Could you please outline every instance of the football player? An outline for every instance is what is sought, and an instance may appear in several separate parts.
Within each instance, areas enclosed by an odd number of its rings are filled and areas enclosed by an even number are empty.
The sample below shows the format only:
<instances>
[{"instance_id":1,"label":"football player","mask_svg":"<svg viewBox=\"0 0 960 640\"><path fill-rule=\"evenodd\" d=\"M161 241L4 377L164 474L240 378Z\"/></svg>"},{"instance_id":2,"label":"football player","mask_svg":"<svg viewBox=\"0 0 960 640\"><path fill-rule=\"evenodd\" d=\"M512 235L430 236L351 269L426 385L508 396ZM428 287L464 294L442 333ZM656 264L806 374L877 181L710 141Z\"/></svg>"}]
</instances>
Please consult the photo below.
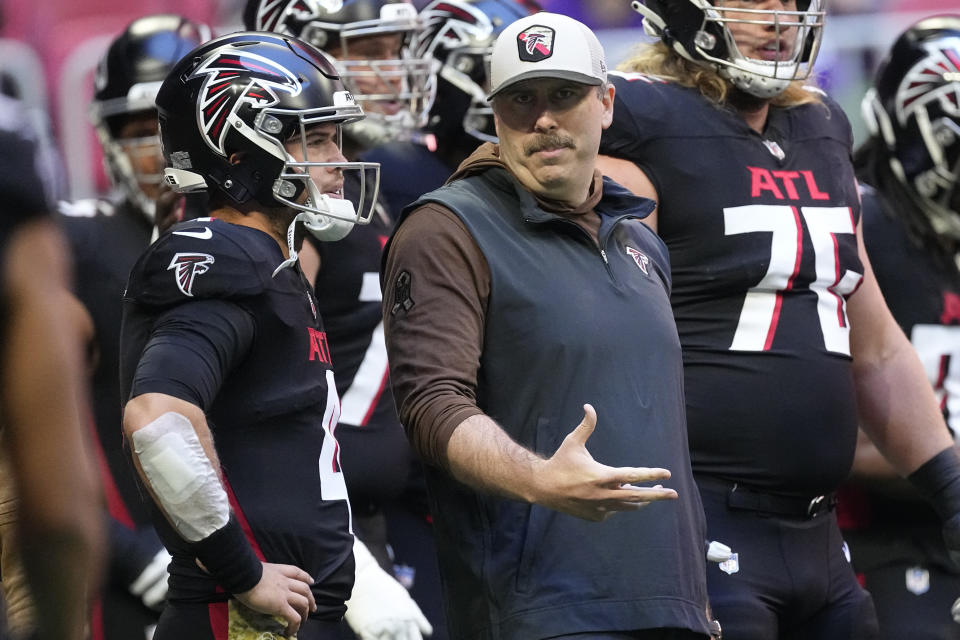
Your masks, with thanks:
<instances>
[{"instance_id":1,"label":"football player","mask_svg":"<svg viewBox=\"0 0 960 640\"><path fill-rule=\"evenodd\" d=\"M355 228L344 241L332 243L309 240L302 253L303 270L314 285L336 367L336 383L343 407L338 435L353 509L355 530L385 571L395 573L409 587L437 630L434 637L444 640L438 571L418 468L398 419L389 384L381 315L381 294L378 275L382 248L393 226L392 212L380 199L370 225ZM332 56L346 86L362 106L368 118L344 127L344 155L352 160L364 151L389 139L410 139L425 120L431 86L431 61L413 56L410 45L419 24L413 4L398 0L352 0L329 2L318 0L249 0L244 17L248 29L268 29L301 37ZM370 597L377 604L358 617L358 601L351 601L346 619L359 634L373 612L384 612L385 597ZM346 176L345 191L348 195L358 190L350 176ZM386 522L388 507L396 524ZM410 176L410 166L404 166L401 175ZM410 553L393 553L402 547Z\"/></svg>"},{"instance_id":2,"label":"football player","mask_svg":"<svg viewBox=\"0 0 960 640\"><path fill-rule=\"evenodd\" d=\"M422 27L414 40L413 48L417 56L435 59L439 66L437 73L437 93L426 130L430 136L420 141L394 141L380 146L363 155L364 159L380 163L383 168L381 192L390 210L397 213L424 194L439 188L466 158L483 142L496 142L492 111L485 97L489 87L487 63L493 43L503 29L516 20L541 10L534 0L434 0L420 11ZM413 166L418 168L414 173L406 169Z\"/></svg>"},{"instance_id":3,"label":"football player","mask_svg":"<svg viewBox=\"0 0 960 640\"><path fill-rule=\"evenodd\" d=\"M921 20L903 32L891 48L863 102L863 114L871 135L855 152L854 161L862 186L862 214L865 244L878 283L892 313L917 350L953 435L960 432L956 362L960 349L960 285L957 257L960 252L960 27L960 15L942 15ZM860 439L854 465L854 484L845 491L841 503L841 524L849 523L845 535L850 544L853 564L876 603L882 637L890 640L909 637L949 640L960 638L960 628L950 610L960 591L960 570L952 563L940 534L937 516L903 480L867 439Z\"/></svg>"},{"instance_id":4,"label":"football player","mask_svg":"<svg viewBox=\"0 0 960 640\"><path fill-rule=\"evenodd\" d=\"M154 531L147 508L139 494L131 464L121 445L118 367L122 293L131 267L149 243L154 230L155 211L163 167L154 102L161 81L181 57L210 37L209 27L173 14L159 14L136 19L113 40L97 66L91 113L103 151L106 167L115 191L107 198L60 203L61 221L71 246L76 276L76 293L93 318L95 330L93 384L93 414L109 513L109 564L98 606L94 608L91 626L97 640L127 640L147 638L158 617L167 589L167 564L170 558Z\"/></svg>"},{"instance_id":5,"label":"football player","mask_svg":"<svg viewBox=\"0 0 960 640\"><path fill-rule=\"evenodd\" d=\"M120 368L126 438L142 482L150 493L155 525L171 556L168 600L155 633L156 640L206 640L267 634L313 640L335 634L353 585L355 568L349 506L334 433L340 413L327 337L316 299L296 260L304 232L329 241L343 238L356 224L369 222L378 167L346 162L340 150L341 126L364 117L361 109L341 83L328 57L290 36L241 32L217 38L193 50L170 71L156 95L166 179L179 192L207 190L211 216L176 224L150 247L133 266L124 299ZM345 172L359 173L357 203L342 197Z\"/></svg>"},{"instance_id":6,"label":"football player","mask_svg":"<svg viewBox=\"0 0 960 640\"><path fill-rule=\"evenodd\" d=\"M659 203L650 220L670 249L674 285L671 299L684 354L685 388L692 463L704 502L710 538L726 543L737 555L707 571L710 602L727 636L741 639L875 637L877 624L872 602L849 565L833 508L835 489L849 473L860 423L894 465L936 503L959 549L960 463L918 358L885 305L862 244L859 200L851 157L852 133L839 105L818 90L804 86L818 52L826 11L821 0L647 0L633 3L656 42L643 48L613 79L618 91L613 126L604 133L600 152L616 157L603 165L610 176Z\"/></svg>"}]
</instances>

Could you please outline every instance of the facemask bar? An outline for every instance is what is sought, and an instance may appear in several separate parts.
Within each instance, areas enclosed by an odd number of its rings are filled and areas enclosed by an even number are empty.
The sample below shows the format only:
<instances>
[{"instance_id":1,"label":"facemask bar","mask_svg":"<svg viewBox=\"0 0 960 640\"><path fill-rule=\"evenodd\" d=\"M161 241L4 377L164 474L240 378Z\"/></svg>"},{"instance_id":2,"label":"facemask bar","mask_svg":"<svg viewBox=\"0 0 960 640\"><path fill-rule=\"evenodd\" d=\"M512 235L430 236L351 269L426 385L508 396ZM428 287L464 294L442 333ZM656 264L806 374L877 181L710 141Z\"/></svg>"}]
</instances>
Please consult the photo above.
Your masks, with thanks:
<instances>
[{"instance_id":1,"label":"facemask bar","mask_svg":"<svg viewBox=\"0 0 960 640\"><path fill-rule=\"evenodd\" d=\"M698 53L712 63L763 77L789 82L808 78L812 72L812 66L818 54L824 27L825 11L821 10L822 4L816 0L811 0L810 9L803 11L789 11L739 8L705 5L706 23L714 23L721 27L728 53L728 60L709 54L716 45L715 39L705 28L694 38ZM740 52L729 26L738 25L760 25L773 28L773 36L778 45L788 29L796 29L791 55L787 59L769 61L746 58Z\"/></svg>"},{"instance_id":2,"label":"facemask bar","mask_svg":"<svg viewBox=\"0 0 960 640\"><path fill-rule=\"evenodd\" d=\"M134 205L152 222L155 216L155 200L144 192L142 185L159 185L163 180L163 174L146 174L137 172L135 158L145 155L156 155L159 160L158 166L163 167L159 135L141 138L119 139L113 133L108 120L112 117L130 115L146 111L156 112L155 97L162 82L135 83L129 90L127 96L92 102L89 114L102 147L107 171L112 181L120 190L126 199Z\"/></svg>"},{"instance_id":3,"label":"facemask bar","mask_svg":"<svg viewBox=\"0 0 960 640\"><path fill-rule=\"evenodd\" d=\"M471 101L463 117L462 126L465 132L475 138L484 142L498 142L497 136L489 134L493 129L493 111L486 99L487 87L482 87L474 81L470 75L476 65L487 65L482 68L489 68L489 59L492 52L492 46L485 47L461 47L451 53L438 74L462 92L470 96Z\"/></svg>"},{"instance_id":4,"label":"facemask bar","mask_svg":"<svg viewBox=\"0 0 960 640\"><path fill-rule=\"evenodd\" d=\"M270 131L281 118L291 114L286 111L267 108L258 115L255 126L262 135L272 140L283 154L285 164L273 187L274 197L278 202L296 210L349 222L353 224L368 224L374 211L379 187L380 163L362 162L321 162L299 161L288 154L282 144ZM308 158L307 129L312 125L325 122L337 122L336 143L338 150L342 149L342 125L363 119L362 111L356 104L348 107L330 107L298 112L301 158ZM341 172L356 171L358 190L356 205L350 200L332 197L323 193L310 174L311 168L327 171L332 168L341 170ZM308 197L305 202L299 203L292 199L298 191L294 182L301 182Z\"/></svg>"}]
</instances>

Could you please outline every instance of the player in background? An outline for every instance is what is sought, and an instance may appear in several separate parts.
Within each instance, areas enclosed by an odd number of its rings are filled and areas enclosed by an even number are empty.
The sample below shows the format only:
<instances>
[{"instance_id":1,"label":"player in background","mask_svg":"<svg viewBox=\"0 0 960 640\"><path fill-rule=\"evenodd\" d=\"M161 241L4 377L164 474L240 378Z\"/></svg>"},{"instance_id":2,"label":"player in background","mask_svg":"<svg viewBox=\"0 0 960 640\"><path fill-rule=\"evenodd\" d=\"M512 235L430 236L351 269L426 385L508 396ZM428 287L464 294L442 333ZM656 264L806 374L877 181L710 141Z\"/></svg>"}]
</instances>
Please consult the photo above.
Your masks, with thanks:
<instances>
[{"instance_id":1,"label":"player in background","mask_svg":"<svg viewBox=\"0 0 960 640\"><path fill-rule=\"evenodd\" d=\"M827 9L821 0L646 1L632 5L644 15L645 29L658 40L641 48L613 79L618 91L613 124L604 134L600 152L615 157L603 166L614 179L659 202L651 223L669 247L674 286L671 299L684 356L685 391L692 465L703 500L709 536L732 547L737 557L706 569L710 603L726 634L737 639L876 637L877 624L872 601L859 585L847 559L834 508L835 490L849 475L860 425L896 467L936 505L952 547L960 552L960 461L915 352L885 305L863 245L859 199L852 161L852 131L840 107L821 91L805 85L819 48Z\"/></svg>"},{"instance_id":2,"label":"player in background","mask_svg":"<svg viewBox=\"0 0 960 640\"><path fill-rule=\"evenodd\" d=\"M421 28L412 46L417 56L437 60L437 93L426 129L427 134L418 140L399 140L382 145L364 154L362 158L380 163L383 168L381 193L391 211L398 212L424 194L440 187L466 158L483 142L496 142L492 110L485 96L489 89L488 60L494 40L504 28L516 20L541 10L534 0L433 0L420 11Z\"/></svg>"},{"instance_id":3,"label":"player in background","mask_svg":"<svg viewBox=\"0 0 960 640\"><path fill-rule=\"evenodd\" d=\"M382 325L379 274L381 251L393 227L393 212L379 199L370 225L356 228L341 242L331 243L311 240L301 253L302 267L314 286L326 328L343 409L338 435L353 511L355 530L384 570L394 575L407 586L432 623L437 640L445 638L438 572L419 471L399 421L390 389ZM398 0L347 0L333 3L316 0L249 0L244 15L246 28L296 35L332 56L345 84L368 115L363 121L344 126L344 155L350 159L389 140L415 138L425 121L433 90L432 60L415 56L410 48L420 26L415 8L409 2ZM394 600L386 594L371 593L367 598L362 589L355 589L355 599L349 603L347 621L360 636L376 615L400 620L420 612L404 609L406 599L397 599L397 611L383 605ZM345 193L356 192L356 186L347 175ZM403 175L409 176L414 170L403 166ZM393 550L402 548L409 551L398 556ZM393 522L386 521L389 508Z\"/></svg>"},{"instance_id":4,"label":"player in background","mask_svg":"<svg viewBox=\"0 0 960 640\"><path fill-rule=\"evenodd\" d=\"M960 170L960 14L925 18L904 31L892 46L861 106L871 136L855 151L854 160L861 186L864 242L880 288L893 315L918 352L952 434L960 433L960 410L956 371L960 346ZM853 565L876 604L882 638L890 640L909 637L933 640L960 639L960 615L951 616L951 608L960 593L960 570L950 559L941 534L937 515L883 457L862 432L854 462L853 481L841 495L839 518L851 551Z\"/></svg>"},{"instance_id":5,"label":"player in background","mask_svg":"<svg viewBox=\"0 0 960 640\"><path fill-rule=\"evenodd\" d=\"M158 14L135 19L111 42L96 69L91 113L113 189L105 198L60 203L60 220L72 248L76 294L92 316L94 324L92 406L100 470L107 498L109 543L107 573L90 621L92 640L144 640L155 626L166 595L169 556L154 531L144 499L136 486L135 472L122 445L121 406L118 370L122 296L130 268L151 241L164 162L160 149L155 98L162 80L179 59L211 36L207 26L173 14Z\"/></svg>"}]
</instances>

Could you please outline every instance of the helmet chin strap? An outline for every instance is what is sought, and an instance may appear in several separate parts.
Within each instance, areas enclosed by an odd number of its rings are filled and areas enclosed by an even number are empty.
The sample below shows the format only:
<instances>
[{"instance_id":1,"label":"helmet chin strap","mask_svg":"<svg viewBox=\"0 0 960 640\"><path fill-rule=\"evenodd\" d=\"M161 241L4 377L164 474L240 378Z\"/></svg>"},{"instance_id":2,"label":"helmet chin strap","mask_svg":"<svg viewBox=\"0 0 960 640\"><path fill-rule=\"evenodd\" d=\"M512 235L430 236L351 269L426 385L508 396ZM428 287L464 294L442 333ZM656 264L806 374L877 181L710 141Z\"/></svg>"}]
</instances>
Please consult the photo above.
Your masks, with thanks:
<instances>
[{"instance_id":1,"label":"helmet chin strap","mask_svg":"<svg viewBox=\"0 0 960 640\"><path fill-rule=\"evenodd\" d=\"M294 217L287 229L286 236L289 258L283 261L273 272L273 278L283 269L291 266L297 262L299 255L295 247L296 231L297 223L302 222L305 228L316 238L321 241L330 242L341 240L347 236L354 226L354 222L343 218L355 217L355 210L351 201L333 198L319 193L315 186L311 183L308 187L310 195L305 206L328 211L333 215L325 215L317 211L302 211Z\"/></svg>"}]
</instances>

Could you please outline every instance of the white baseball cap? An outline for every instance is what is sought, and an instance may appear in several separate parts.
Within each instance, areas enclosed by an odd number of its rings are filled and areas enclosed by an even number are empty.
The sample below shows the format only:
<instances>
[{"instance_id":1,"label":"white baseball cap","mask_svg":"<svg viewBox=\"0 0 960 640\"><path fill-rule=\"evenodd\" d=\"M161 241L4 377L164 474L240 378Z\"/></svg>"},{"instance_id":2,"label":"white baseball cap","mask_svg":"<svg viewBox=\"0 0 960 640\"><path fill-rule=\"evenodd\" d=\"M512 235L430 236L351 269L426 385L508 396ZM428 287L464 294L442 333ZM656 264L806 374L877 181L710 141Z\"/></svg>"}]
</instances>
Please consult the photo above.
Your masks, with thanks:
<instances>
[{"instance_id":1,"label":"white baseball cap","mask_svg":"<svg viewBox=\"0 0 960 640\"><path fill-rule=\"evenodd\" d=\"M564 15L546 12L540 12L520 19L505 28L494 43L490 64L490 80L492 89L487 97L488 101L509 86L528 79L539 78L560 78L590 85L601 85L606 82L607 70L603 48L596 36L587 26L576 20Z\"/></svg>"}]
</instances>

